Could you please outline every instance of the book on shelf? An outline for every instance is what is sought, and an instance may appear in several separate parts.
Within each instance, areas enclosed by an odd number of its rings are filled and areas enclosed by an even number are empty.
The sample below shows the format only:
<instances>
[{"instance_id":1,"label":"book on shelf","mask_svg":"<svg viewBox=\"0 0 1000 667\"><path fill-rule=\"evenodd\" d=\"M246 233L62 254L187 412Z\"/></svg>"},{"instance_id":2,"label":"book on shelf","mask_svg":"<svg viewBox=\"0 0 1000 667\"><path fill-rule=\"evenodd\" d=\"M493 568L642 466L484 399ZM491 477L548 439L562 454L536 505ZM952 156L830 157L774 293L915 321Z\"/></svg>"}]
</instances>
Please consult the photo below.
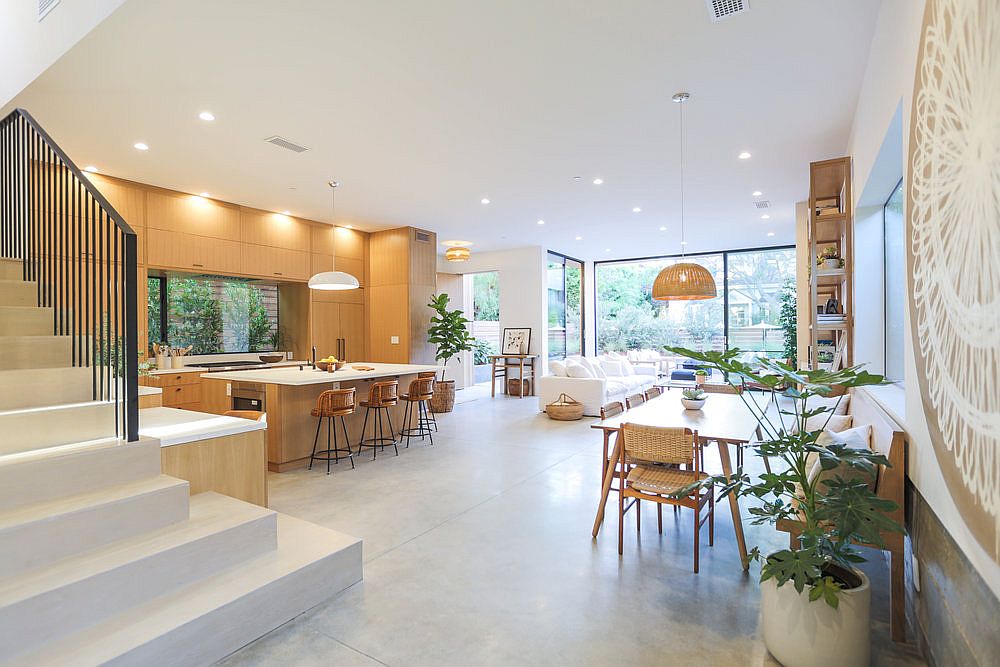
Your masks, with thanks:
<instances>
[{"instance_id":1,"label":"book on shelf","mask_svg":"<svg viewBox=\"0 0 1000 667\"><path fill-rule=\"evenodd\" d=\"M829 208L818 208L816 212L817 217L832 217L836 216L841 215L839 208L833 207Z\"/></svg>"}]
</instances>

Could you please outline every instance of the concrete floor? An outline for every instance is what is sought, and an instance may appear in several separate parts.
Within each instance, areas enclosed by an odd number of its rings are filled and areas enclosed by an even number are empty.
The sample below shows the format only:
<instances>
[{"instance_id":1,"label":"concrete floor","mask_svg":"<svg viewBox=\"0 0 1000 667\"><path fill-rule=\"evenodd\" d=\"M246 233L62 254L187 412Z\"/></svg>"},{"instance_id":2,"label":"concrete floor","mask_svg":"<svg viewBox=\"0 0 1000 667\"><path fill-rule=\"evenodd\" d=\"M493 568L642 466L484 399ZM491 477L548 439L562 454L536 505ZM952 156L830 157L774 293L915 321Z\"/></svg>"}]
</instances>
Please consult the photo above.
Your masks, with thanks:
<instances>
[{"instance_id":1,"label":"concrete floor","mask_svg":"<svg viewBox=\"0 0 1000 667\"><path fill-rule=\"evenodd\" d=\"M759 595L755 565L746 576L740 566L728 506L719 505L714 547L707 547L707 525L703 534L700 575L692 572L692 514L664 511L664 535L657 534L654 507L644 506L642 537L636 535L633 512L626 518L625 557L617 555L617 516L613 499L598 540L590 535L600 489L600 434L588 427L592 421L554 422L538 412L536 398L490 398L486 388L462 390L454 413L439 416L440 429L432 445L416 441L396 458L390 451L373 462L367 452L353 471L343 463L332 473L302 470L270 476L270 506L279 511L364 538L364 581L228 657L222 665L694 665L774 665L757 633ZM913 645L894 645L888 638L887 566L874 552L867 569L874 582L873 665L924 665ZM787 545L787 537L768 526L746 525L748 543L766 550Z\"/></svg>"}]
</instances>

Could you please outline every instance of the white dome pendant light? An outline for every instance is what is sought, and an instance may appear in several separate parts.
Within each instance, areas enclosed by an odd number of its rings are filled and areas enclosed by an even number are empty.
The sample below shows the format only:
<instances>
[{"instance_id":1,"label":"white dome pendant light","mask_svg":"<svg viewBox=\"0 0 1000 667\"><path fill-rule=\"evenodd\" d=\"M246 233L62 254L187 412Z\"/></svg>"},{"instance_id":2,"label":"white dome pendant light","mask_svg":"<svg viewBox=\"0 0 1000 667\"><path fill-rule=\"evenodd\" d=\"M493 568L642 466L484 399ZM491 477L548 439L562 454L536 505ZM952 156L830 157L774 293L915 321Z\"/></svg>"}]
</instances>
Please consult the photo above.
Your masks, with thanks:
<instances>
[{"instance_id":1,"label":"white dome pendant light","mask_svg":"<svg viewBox=\"0 0 1000 667\"><path fill-rule=\"evenodd\" d=\"M331 271L327 272L322 272L312 276L307 283L310 289L329 291L334 291L358 289L360 286L358 279L349 273L338 271ZM331 181L327 183L331 189L333 206L332 207L333 214L335 215L335 193L336 189L339 185L339 181Z\"/></svg>"},{"instance_id":2,"label":"white dome pendant light","mask_svg":"<svg viewBox=\"0 0 1000 667\"><path fill-rule=\"evenodd\" d=\"M681 261L665 268L657 275L652 288L652 299L657 300L701 300L715 298L717 294L716 283L710 272L701 265L684 261L686 243L685 239L684 212L684 165L683 142L683 105L691 96L685 92L679 92L672 97L673 101L678 104L680 116L680 170L681 180L680 197L681 219Z\"/></svg>"}]
</instances>

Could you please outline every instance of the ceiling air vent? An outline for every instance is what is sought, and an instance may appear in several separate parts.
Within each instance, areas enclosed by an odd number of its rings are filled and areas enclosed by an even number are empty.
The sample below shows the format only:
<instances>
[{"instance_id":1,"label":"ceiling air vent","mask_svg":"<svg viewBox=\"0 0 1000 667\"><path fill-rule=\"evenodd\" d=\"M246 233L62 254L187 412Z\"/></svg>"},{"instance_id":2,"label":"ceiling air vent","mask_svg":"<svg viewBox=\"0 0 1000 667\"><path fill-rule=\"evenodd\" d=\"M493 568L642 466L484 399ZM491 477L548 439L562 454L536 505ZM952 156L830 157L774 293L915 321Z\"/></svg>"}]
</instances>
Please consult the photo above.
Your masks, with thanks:
<instances>
[{"instance_id":1,"label":"ceiling air vent","mask_svg":"<svg viewBox=\"0 0 1000 667\"><path fill-rule=\"evenodd\" d=\"M770 204L769 200L757 200L753 202L756 209L770 209Z\"/></svg>"},{"instance_id":2,"label":"ceiling air vent","mask_svg":"<svg viewBox=\"0 0 1000 667\"><path fill-rule=\"evenodd\" d=\"M706 0L712 23L718 22L729 18L734 15L743 13L749 10L749 0Z\"/></svg>"},{"instance_id":3,"label":"ceiling air vent","mask_svg":"<svg viewBox=\"0 0 1000 667\"><path fill-rule=\"evenodd\" d=\"M285 149L298 153L304 152L309 149L305 147L297 144L282 137L276 135L265 139L266 142Z\"/></svg>"},{"instance_id":4,"label":"ceiling air vent","mask_svg":"<svg viewBox=\"0 0 1000 667\"><path fill-rule=\"evenodd\" d=\"M38 14L38 21L40 21L59 4L60 0L38 0L37 4Z\"/></svg>"},{"instance_id":5,"label":"ceiling air vent","mask_svg":"<svg viewBox=\"0 0 1000 667\"><path fill-rule=\"evenodd\" d=\"M419 242L427 243L431 243L431 237L430 233L422 231L416 230L414 236L415 240Z\"/></svg>"}]
</instances>

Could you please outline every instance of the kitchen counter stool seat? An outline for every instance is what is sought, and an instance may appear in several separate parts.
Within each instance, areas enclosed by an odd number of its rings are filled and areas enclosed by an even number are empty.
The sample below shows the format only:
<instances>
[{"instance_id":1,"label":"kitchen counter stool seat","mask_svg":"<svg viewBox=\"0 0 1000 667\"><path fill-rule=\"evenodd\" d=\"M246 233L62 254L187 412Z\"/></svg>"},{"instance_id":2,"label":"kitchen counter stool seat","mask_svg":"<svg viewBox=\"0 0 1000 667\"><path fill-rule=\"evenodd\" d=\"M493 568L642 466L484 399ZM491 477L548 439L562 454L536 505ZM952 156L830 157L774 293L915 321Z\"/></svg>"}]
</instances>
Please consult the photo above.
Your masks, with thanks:
<instances>
[{"instance_id":1,"label":"kitchen counter stool seat","mask_svg":"<svg viewBox=\"0 0 1000 667\"><path fill-rule=\"evenodd\" d=\"M377 451L391 445L398 457L398 442L395 437L389 408L398 405L398 379L371 383L369 390L368 399L360 402L360 406L366 409L361 438L358 447L358 455L365 447L372 448L373 460L377 457ZM370 414L374 410L372 438L365 438ZM386 433L383 419L388 422L388 436Z\"/></svg>"},{"instance_id":2,"label":"kitchen counter stool seat","mask_svg":"<svg viewBox=\"0 0 1000 667\"><path fill-rule=\"evenodd\" d=\"M318 418L317 427L309 467L311 471L314 461L327 461L327 475L331 470L331 462L338 463L343 453L351 462L352 469L356 468L344 417L353 414L355 410L355 400L356 390L353 388L328 390L321 393L317 400L317 406L310 411L311 416ZM327 422L327 449L317 450L318 441L324 418ZM339 416L345 442L344 448L340 446L336 430L336 420Z\"/></svg>"},{"instance_id":3,"label":"kitchen counter stool seat","mask_svg":"<svg viewBox=\"0 0 1000 667\"><path fill-rule=\"evenodd\" d=\"M400 397L405 403L403 428L400 432L400 437L406 437L407 449L413 436L422 439L427 436L433 446L433 434L432 427L433 423L429 415L428 405L433 395L434 377L419 377L411 381L407 393ZM414 408L417 414L417 424L415 428L411 426Z\"/></svg>"},{"instance_id":4,"label":"kitchen counter stool seat","mask_svg":"<svg viewBox=\"0 0 1000 667\"><path fill-rule=\"evenodd\" d=\"M417 374L418 378L431 378L431 389L432 397L435 386L437 371L424 371ZM431 424L434 431L438 431L438 428L433 407L429 399L426 405Z\"/></svg>"}]
</instances>

